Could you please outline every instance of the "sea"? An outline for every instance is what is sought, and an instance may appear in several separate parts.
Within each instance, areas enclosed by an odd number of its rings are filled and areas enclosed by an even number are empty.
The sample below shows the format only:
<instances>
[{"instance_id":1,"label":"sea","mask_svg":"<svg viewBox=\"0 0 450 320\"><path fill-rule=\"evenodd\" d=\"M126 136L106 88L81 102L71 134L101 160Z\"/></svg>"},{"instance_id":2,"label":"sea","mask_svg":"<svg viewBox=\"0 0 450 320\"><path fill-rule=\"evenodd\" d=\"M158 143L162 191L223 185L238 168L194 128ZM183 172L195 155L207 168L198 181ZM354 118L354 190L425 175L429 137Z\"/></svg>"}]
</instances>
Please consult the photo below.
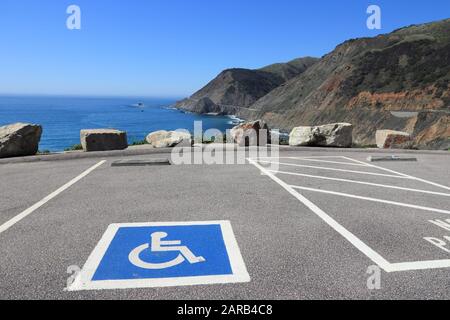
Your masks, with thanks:
<instances>
[{"instance_id":1,"label":"sea","mask_svg":"<svg viewBox=\"0 0 450 320\"><path fill-rule=\"evenodd\" d=\"M44 128L39 147L40 151L60 152L72 146L80 143L80 130L85 129L111 128L126 131L129 144L144 140L149 133L160 130L169 130L186 129L193 133L194 121L202 121L203 130L217 129L223 132L239 123L239 119L227 116L203 115L183 112L172 107L176 99L141 98L131 97L77 97L55 96L0 96L0 126L20 122L39 124Z\"/></svg>"}]
</instances>

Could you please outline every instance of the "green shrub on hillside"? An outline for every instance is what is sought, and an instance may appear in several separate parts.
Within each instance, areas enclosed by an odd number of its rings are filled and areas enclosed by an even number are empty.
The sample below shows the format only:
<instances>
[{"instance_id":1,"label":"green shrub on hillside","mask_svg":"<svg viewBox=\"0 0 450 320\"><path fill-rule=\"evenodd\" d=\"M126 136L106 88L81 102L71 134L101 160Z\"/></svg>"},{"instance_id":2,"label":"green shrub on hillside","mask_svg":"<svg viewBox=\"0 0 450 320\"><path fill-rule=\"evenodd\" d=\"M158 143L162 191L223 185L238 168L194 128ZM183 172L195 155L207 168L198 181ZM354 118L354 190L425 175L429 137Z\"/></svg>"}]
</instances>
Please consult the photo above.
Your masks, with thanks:
<instances>
[{"instance_id":1,"label":"green shrub on hillside","mask_svg":"<svg viewBox=\"0 0 450 320\"><path fill-rule=\"evenodd\" d=\"M80 144L76 144L68 148L64 149L64 151L76 151L83 150L82 145Z\"/></svg>"},{"instance_id":2,"label":"green shrub on hillside","mask_svg":"<svg viewBox=\"0 0 450 320\"><path fill-rule=\"evenodd\" d=\"M147 139L145 139L141 140L132 142L133 143L129 146L134 146L145 145L149 143L145 140Z\"/></svg>"}]
</instances>

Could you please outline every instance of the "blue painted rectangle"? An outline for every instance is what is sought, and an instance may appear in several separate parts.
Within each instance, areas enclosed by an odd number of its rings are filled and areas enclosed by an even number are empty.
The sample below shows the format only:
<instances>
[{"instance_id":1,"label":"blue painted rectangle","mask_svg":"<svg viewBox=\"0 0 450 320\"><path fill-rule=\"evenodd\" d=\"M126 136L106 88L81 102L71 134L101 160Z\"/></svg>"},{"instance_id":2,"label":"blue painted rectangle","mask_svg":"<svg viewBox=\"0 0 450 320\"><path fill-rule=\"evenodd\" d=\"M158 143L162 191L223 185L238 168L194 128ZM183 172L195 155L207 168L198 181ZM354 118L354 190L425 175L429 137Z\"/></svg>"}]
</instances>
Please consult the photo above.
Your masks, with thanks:
<instances>
[{"instance_id":1,"label":"blue painted rectangle","mask_svg":"<svg viewBox=\"0 0 450 320\"><path fill-rule=\"evenodd\" d=\"M233 273L223 236L220 223L209 225L152 226L140 227L120 227L109 245L91 281L116 280L171 278L221 275L229 275ZM192 264L186 260L180 264L169 268L158 270L153 270L137 267L130 262L129 255L135 248L151 242L151 235L157 232L163 232L169 234L163 241L181 241L181 246L186 246L197 256L201 256L205 258L204 262ZM180 252L153 252L150 248L143 251L139 256L142 261L153 263L160 263L174 260Z\"/></svg>"}]
</instances>

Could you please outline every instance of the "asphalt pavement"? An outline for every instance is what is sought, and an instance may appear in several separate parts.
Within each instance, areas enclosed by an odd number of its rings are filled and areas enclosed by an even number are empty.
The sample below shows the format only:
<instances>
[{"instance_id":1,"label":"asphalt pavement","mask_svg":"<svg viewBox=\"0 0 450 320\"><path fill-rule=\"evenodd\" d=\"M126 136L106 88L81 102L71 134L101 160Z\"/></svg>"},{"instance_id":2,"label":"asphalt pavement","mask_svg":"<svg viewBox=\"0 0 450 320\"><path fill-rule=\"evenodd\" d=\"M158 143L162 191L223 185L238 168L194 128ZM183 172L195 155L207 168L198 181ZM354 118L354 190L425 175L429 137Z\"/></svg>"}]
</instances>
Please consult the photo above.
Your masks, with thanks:
<instances>
[{"instance_id":1,"label":"asphalt pavement","mask_svg":"<svg viewBox=\"0 0 450 320\"><path fill-rule=\"evenodd\" d=\"M305 149L299 151L283 150L276 157L252 156L245 164L112 166L113 161L136 160L170 157L170 154L117 156L22 163L0 163L0 251L0 299L450 299L450 153L406 153L417 157L418 162L368 162L367 157L377 155L376 151L324 150ZM229 221L250 280L246 282L199 285L141 288L69 291L65 289L76 267L82 268L111 224L131 223L184 222L192 221ZM373 282L373 270L372 265L379 269L380 278ZM374 288L370 283L380 284Z\"/></svg>"}]
</instances>

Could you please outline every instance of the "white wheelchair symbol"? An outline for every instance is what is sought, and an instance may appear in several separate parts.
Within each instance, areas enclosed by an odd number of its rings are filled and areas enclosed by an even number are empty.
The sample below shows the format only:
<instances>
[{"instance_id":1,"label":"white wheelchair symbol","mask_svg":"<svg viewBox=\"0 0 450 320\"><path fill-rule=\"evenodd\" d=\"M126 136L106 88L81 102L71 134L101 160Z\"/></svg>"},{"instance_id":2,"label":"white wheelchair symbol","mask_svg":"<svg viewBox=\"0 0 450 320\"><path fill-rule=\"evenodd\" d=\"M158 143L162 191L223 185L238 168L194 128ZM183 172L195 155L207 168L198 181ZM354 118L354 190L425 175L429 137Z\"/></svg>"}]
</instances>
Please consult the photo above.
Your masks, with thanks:
<instances>
[{"instance_id":1,"label":"white wheelchair symbol","mask_svg":"<svg viewBox=\"0 0 450 320\"><path fill-rule=\"evenodd\" d=\"M159 270L173 267L183 263L186 259L191 264L201 263L207 260L201 256L197 257L192 252L187 246L181 246L181 241L163 241L162 239L168 237L168 234L164 232L156 232L151 235L151 244L144 244L131 251L128 258L132 264L140 268L152 270ZM161 263L152 263L143 261L140 257L141 253L149 249L153 252L171 252L173 251L181 253L176 258L170 261Z\"/></svg>"}]
</instances>

